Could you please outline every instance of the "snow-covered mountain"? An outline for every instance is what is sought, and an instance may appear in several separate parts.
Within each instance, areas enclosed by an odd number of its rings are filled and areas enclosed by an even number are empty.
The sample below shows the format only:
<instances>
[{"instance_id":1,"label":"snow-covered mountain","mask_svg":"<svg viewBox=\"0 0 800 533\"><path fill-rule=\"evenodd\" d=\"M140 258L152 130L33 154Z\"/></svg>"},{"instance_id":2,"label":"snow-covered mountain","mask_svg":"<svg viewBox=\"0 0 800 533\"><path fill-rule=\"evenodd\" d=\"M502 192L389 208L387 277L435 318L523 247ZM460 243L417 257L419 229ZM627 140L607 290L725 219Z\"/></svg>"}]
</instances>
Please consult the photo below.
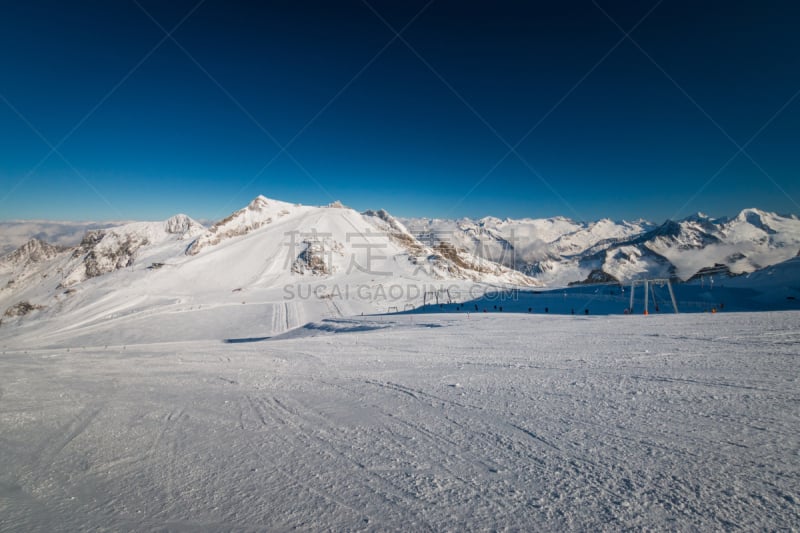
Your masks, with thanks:
<instances>
[{"instance_id":1,"label":"snow-covered mountain","mask_svg":"<svg viewBox=\"0 0 800 533\"><path fill-rule=\"evenodd\" d=\"M181 214L161 222L135 222L103 230L90 230L76 247L57 249L37 241L4 258L0 270L0 313L6 311L3 327L12 322L20 332L42 320L52 322L52 335L67 335L83 329L103 330L110 340L119 335L143 334L148 331L173 339L178 329L187 329L186 336L215 335L231 334L231 323L249 333L261 319L270 321L269 331L279 331L325 317L402 310L428 301L443 302L457 299L453 291L461 291L474 284L485 286L540 286L540 282L519 271L466 253L444 242L430 246L417 240L404 226L385 211L361 213L337 203L321 207L292 204L259 196L246 206L208 228ZM113 325L124 316L128 327L123 334ZM168 325L180 316L180 324Z\"/></svg>"},{"instance_id":2,"label":"snow-covered mountain","mask_svg":"<svg viewBox=\"0 0 800 533\"><path fill-rule=\"evenodd\" d=\"M798 254L800 247L800 220L795 216L783 216L754 209L746 209L734 218L712 219L700 213L679 221L670 221L657 225L641 220L633 222L615 222L608 219L587 223L580 223L564 218L505 220L489 217L478 220L407 219L403 222L421 239L431 242L448 242L467 253L509 266L533 276L548 285L566 285L572 283L618 281L622 282L645 277L673 277L686 280L704 270L726 270L733 274L747 273L784 261Z\"/></svg>"},{"instance_id":3,"label":"snow-covered mountain","mask_svg":"<svg viewBox=\"0 0 800 533\"><path fill-rule=\"evenodd\" d=\"M94 230L87 232L80 244L72 251L70 259L60 268L64 276L60 286L67 287L83 282L87 279L97 277L114 271L133 266L137 258L141 260L155 257L165 249L170 250L173 243L182 243L197 236L204 231L203 226L182 213L170 218L163 222L136 222L105 230Z\"/></svg>"},{"instance_id":4,"label":"snow-covered mountain","mask_svg":"<svg viewBox=\"0 0 800 533\"><path fill-rule=\"evenodd\" d=\"M311 208L268 199L260 194L247 206L235 212L214 224L189 246L187 254L195 255L208 246L214 246L227 239L244 235L258 229L294 212L296 214L302 211L307 212Z\"/></svg>"},{"instance_id":5,"label":"snow-covered mountain","mask_svg":"<svg viewBox=\"0 0 800 533\"><path fill-rule=\"evenodd\" d=\"M337 202L324 207L293 204L258 196L250 204L207 228L183 214L164 221L127 223L104 229L87 231L79 243L71 247L54 246L35 238L0 259L0 306L4 332L24 333L43 321L49 324L47 336L68 336L90 330L113 343L139 334L142 339L217 338L238 332L245 336L260 328L273 333L325 317L404 310L426 303L462 302L481 296L470 291L481 288L561 286L577 283L616 283L638 278L669 277L687 280L700 273L748 273L787 261L800 251L800 220L748 208L732 219L713 219L700 215L656 225L643 221L578 223L566 218L506 220L488 217L478 220L400 220L383 210L360 213ZM124 317L126 328L115 327Z\"/></svg>"},{"instance_id":6,"label":"snow-covered mountain","mask_svg":"<svg viewBox=\"0 0 800 533\"><path fill-rule=\"evenodd\" d=\"M8 254L0 258L0 268L13 269L26 269L33 265L46 261L55 257L62 249L36 238L32 238L20 247Z\"/></svg>"}]
</instances>

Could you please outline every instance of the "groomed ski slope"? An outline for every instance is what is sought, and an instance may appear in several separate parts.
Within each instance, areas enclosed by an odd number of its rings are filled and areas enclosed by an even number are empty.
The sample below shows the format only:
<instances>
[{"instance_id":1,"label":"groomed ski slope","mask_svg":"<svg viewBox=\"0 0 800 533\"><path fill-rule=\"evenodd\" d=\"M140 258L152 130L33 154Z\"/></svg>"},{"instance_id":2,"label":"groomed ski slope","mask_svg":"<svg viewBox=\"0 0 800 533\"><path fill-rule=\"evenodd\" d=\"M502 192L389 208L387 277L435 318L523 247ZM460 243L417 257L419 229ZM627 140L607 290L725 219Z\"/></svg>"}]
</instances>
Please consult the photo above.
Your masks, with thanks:
<instances>
[{"instance_id":1,"label":"groomed ski slope","mask_svg":"<svg viewBox=\"0 0 800 533\"><path fill-rule=\"evenodd\" d=\"M800 312L632 317L585 317L496 314L383 316L323 320L267 340L244 338L213 341L3 351L0 384L0 531L153 530L392 530L396 531L694 529L774 530L800 527L800 393L799 378Z\"/></svg>"}]
</instances>

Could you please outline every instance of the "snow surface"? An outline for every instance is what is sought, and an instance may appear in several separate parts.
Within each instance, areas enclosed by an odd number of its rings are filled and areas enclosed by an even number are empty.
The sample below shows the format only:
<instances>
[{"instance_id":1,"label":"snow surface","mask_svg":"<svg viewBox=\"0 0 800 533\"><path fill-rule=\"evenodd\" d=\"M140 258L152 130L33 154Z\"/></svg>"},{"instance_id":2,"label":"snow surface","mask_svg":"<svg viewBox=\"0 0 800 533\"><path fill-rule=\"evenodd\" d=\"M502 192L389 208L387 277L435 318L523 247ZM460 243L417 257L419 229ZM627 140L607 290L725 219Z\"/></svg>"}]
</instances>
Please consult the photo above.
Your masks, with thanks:
<instances>
[{"instance_id":1,"label":"snow surface","mask_svg":"<svg viewBox=\"0 0 800 533\"><path fill-rule=\"evenodd\" d=\"M0 339L0 531L168 530L172 531L359 530L425 531L504 530L788 530L800 528L800 349L800 312L605 317L482 313L375 316L320 319L267 340L259 337L272 324L212 340L116 345L86 329L80 346L64 337L60 347L35 335Z\"/></svg>"}]
</instances>

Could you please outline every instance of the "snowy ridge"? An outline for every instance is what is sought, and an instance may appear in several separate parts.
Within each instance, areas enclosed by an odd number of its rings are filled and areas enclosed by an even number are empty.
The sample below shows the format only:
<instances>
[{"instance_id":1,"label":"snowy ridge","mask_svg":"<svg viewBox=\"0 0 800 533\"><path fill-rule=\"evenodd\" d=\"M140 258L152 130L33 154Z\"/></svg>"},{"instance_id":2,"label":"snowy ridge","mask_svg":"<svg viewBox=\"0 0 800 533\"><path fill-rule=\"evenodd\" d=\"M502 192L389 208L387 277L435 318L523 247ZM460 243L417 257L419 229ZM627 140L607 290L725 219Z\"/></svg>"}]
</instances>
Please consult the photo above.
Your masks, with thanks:
<instances>
[{"instance_id":1,"label":"snowy ridge","mask_svg":"<svg viewBox=\"0 0 800 533\"><path fill-rule=\"evenodd\" d=\"M135 258L141 249L150 246L150 252L167 243L180 242L200 234L204 229L202 225L183 214L174 216L163 222L138 222L128 224L107 230L97 230L88 232L79 246L72 253L72 261L65 266L66 275L61 284L65 288L92 278L133 265Z\"/></svg>"},{"instance_id":2,"label":"snowy ridge","mask_svg":"<svg viewBox=\"0 0 800 533\"><path fill-rule=\"evenodd\" d=\"M338 205L319 207L296 205L260 197L207 230L182 214L166 221L127 224L106 230L88 232L80 244L29 270L25 283L17 271L8 272L5 279L17 280L0 293L0 312L24 301L37 306L30 316L17 317L3 324L0 334L36 331L46 321L53 341L91 331L110 340L130 337L160 339L159 332L186 340L212 338L238 331L245 335L259 329L272 333L297 327L306 321L362 313L384 312L422 305L430 293L447 300L457 297L448 288L459 291L473 283L496 286L535 286L537 282L523 273L483 259L471 257L447 246L427 247L415 239L404 227L387 213L369 215Z\"/></svg>"},{"instance_id":3,"label":"snowy ridge","mask_svg":"<svg viewBox=\"0 0 800 533\"><path fill-rule=\"evenodd\" d=\"M457 247L445 240L437 240L425 242L410 232L404 224L384 210L364 212L364 215L371 218L376 226L380 228L397 243L405 249L411 262L419 268L427 268L441 279L453 278L477 281L525 286L542 286L535 279L500 263L476 254L464 247Z\"/></svg>"},{"instance_id":4,"label":"snowy ridge","mask_svg":"<svg viewBox=\"0 0 800 533\"><path fill-rule=\"evenodd\" d=\"M271 223L275 220L288 215L296 215L309 209L304 207L266 198L260 194L248 206L233 213L224 219L217 222L187 248L186 253L190 255L195 255L205 248L216 245L228 239L244 235Z\"/></svg>"},{"instance_id":5,"label":"snowy ridge","mask_svg":"<svg viewBox=\"0 0 800 533\"><path fill-rule=\"evenodd\" d=\"M98 278L131 266L137 261L158 260L165 256L186 248L186 240L205 230L201 225L185 215L177 215L163 222L138 222L125 224L107 229L89 230L77 246L70 248L54 247L45 243L32 241L0 260L0 307L6 307L30 300L42 309L63 307L63 298L76 292L78 286L91 279Z\"/></svg>"},{"instance_id":6,"label":"snowy ridge","mask_svg":"<svg viewBox=\"0 0 800 533\"><path fill-rule=\"evenodd\" d=\"M578 223L566 218L502 220L490 216L477 220L408 219L404 221L411 231L432 242L444 241L463 251L522 271L552 287L603 279L623 282L644 277L674 277L685 281L703 269L727 267L732 274L748 273L784 261L797 254L800 249L800 220L795 216L783 216L754 209L746 209L733 218L713 219L699 212L680 221L668 221L658 226L645 221L617 222L606 219L589 223Z\"/></svg>"},{"instance_id":7,"label":"snowy ridge","mask_svg":"<svg viewBox=\"0 0 800 533\"><path fill-rule=\"evenodd\" d=\"M35 238L30 240L17 249L8 254L0 259L0 269L23 269L29 266L54 258L63 249Z\"/></svg>"},{"instance_id":8,"label":"snowy ridge","mask_svg":"<svg viewBox=\"0 0 800 533\"><path fill-rule=\"evenodd\" d=\"M383 210L360 213L341 204L319 207L287 203L260 197L207 229L183 214L160 222L138 222L87 232L79 245L63 250L35 240L0 260L0 313L12 310L0 328L0 336L41 335L54 343L89 335L112 342L209 339L235 335L278 334L309 322L354 315L406 311L430 303L456 305L481 297L481 291L588 283L617 283L638 278L690 278L699 271L721 275L721 269L737 274L780 263L797 255L800 244L800 220L749 209L732 219L713 220L701 215L656 226L642 221L578 223L565 218L511 220L485 218L478 221L400 220ZM763 309L792 308L795 289L784 285L775 289ZM565 295L551 306L554 312L570 312ZM621 312L625 305L621 299L608 307L609 312ZM749 296L744 309L758 309L760 304ZM793 262L785 272L797 272Z\"/></svg>"}]
</instances>

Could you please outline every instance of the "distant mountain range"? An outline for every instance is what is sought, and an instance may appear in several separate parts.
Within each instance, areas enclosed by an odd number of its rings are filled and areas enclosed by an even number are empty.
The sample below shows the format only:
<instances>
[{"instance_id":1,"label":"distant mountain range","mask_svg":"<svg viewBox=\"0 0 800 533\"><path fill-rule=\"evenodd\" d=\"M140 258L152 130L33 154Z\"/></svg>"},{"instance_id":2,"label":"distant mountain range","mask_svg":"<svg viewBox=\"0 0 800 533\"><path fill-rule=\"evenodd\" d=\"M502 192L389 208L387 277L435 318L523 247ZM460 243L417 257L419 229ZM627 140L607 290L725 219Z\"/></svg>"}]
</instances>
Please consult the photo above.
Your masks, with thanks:
<instances>
[{"instance_id":1,"label":"distant mountain range","mask_svg":"<svg viewBox=\"0 0 800 533\"><path fill-rule=\"evenodd\" d=\"M527 288L529 294L541 293L542 288L599 283L616 284L644 278L686 280L707 274L720 278L758 271L761 286L776 284L767 308L783 308L800 293L795 280L800 239L800 220L748 208L731 219L712 219L702 214L658 225L644 221L579 223L565 218L507 220L484 218L479 220L399 219L383 210L360 213L339 203L314 207L258 197L246 206L208 227L182 214L163 221L88 225L78 240L76 225L44 222L27 223L33 237L0 258L0 319L3 335L46 335L58 339L100 333L110 343L198 338L224 338L239 333L245 337L258 328L275 334L320 318L401 311L427 304L454 304L482 298L481 289ZM22 222L0 223L0 235L18 239ZM45 226L52 242L42 239Z\"/></svg>"},{"instance_id":2,"label":"distant mountain range","mask_svg":"<svg viewBox=\"0 0 800 533\"><path fill-rule=\"evenodd\" d=\"M561 217L542 219L500 219L489 217L477 220L403 219L404 223L418 239L431 243L442 241L451 242L456 248L519 270L548 285L565 285L573 283L624 282L634 279L659 277L686 280L704 272L714 272L734 275L752 272L797 256L800 251L800 220L795 216L783 216L754 209L745 209L733 218L713 219L700 213L679 221L668 221L660 225L641 220L633 222L616 222L606 219L589 223L580 223Z\"/></svg>"},{"instance_id":3,"label":"distant mountain range","mask_svg":"<svg viewBox=\"0 0 800 533\"><path fill-rule=\"evenodd\" d=\"M749 273L800 255L800 221L795 215L783 216L752 208L744 210L734 217L713 219L701 213L659 225L644 220L616 222L608 219L585 223L562 217L538 219L456 219L393 218L386 210L357 213L338 204L335 212L343 225L341 234L332 234L311 213L324 209L271 200L262 196L208 228L182 214L163 222L89 223L34 221L0 222L0 265L9 282L30 275L33 270L62 254L72 259L59 267L65 286L132 265L174 239L182 242L178 255L196 256L227 241L259 231L271 233L270 243L285 238L270 231L283 217L296 221L290 230L297 233L326 233L320 246L338 247L337 257L345 256L343 245L352 239L352 218L375 233L386 233L394 245L401 245L410 265L419 264L422 256L437 265L439 276L527 285L561 286L575 283L622 282L645 277L668 277L685 281L707 272L730 274Z\"/></svg>"}]
</instances>

